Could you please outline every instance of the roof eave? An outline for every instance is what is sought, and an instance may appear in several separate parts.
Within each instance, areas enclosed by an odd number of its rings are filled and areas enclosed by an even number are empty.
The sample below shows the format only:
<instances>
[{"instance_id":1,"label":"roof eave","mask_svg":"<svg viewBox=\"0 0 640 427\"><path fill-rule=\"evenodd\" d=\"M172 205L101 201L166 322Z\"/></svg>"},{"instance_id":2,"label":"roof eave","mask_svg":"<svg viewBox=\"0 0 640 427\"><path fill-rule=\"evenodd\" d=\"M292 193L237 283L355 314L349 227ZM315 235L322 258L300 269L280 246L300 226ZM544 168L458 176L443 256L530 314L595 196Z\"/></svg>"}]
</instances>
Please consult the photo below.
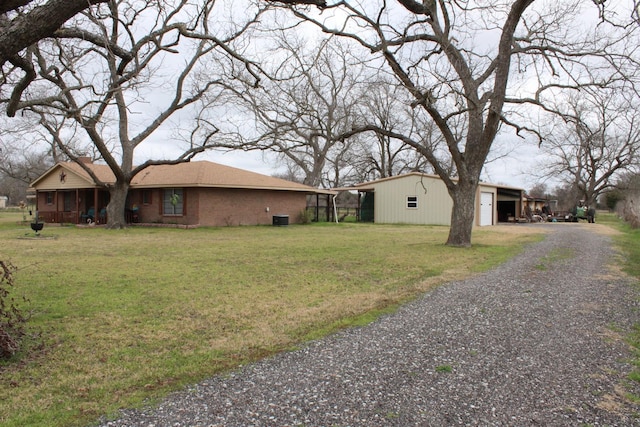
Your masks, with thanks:
<instances>
[{"instance_id":1,"label":"roof eave","mask_svg":"<svg viewBox=\"0 0 640 427\"><path fill-rule=\"evenodd\" d=\"M138 184L133 184L129 187L132 189L144 189L167 188L217 188L232 189L251 190L274 191L281 191L300 192L308 194L316 194L337 195L338 193L332 190L309 188L281 187L250 186L244 185L227 185L183 183L167 183L166 185L158 184L148 184L144 185Z\"/></svg>"}]
</instances>

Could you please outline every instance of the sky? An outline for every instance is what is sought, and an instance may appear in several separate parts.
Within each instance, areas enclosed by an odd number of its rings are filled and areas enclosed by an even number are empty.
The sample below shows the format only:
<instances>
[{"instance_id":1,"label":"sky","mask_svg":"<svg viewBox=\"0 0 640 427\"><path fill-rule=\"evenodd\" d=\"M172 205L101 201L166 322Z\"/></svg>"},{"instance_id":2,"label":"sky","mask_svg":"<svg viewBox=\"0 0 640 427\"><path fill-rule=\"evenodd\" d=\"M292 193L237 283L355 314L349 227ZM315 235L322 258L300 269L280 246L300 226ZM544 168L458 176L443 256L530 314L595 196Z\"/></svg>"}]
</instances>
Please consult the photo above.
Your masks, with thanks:
<instances>
[{"instance_id":1,"label":"sky","mask_svg":"<svg viewBox=\"0 0 640 427\"><path fill-rule=\"evenodd\" d=\"M510 151L507 155L496 160L487 163L481 176L481 180L491 183L521 188L528 190L538 183L540 179L535 172L544 161L544 155L534 142L524 141L518 138L507 140L505 136L502 143L494 144L499 150L506 145ZM199 155L194 160L207 160L267 175L271 175L286 172L279 167L274 155L264 154L260 152L247 152L241 151L227 152L210 151ZM491 45L495 43L495 33L482 36L489 39L482 41ZM550 189L560 184L551 180L546 183ZM154 152L152 157L157 158L158 152ZM478 43L477 36L473 43ZM596 12L593 7L591 13Z\"/></svg>"},{"instance_id":2,"label":"sky","mask_svg":"<svg viewBox=\"0 0 640 427\"><path fill-rule=\"evenodd\" d=\"M545 156L534 141L520 138L511 134L497 137L494 143L494 151L502 153L502 155L491 153L488 159L496 159L487 161L480 180L488 183L497 184L529 190L539 181L536 171L543 162ZM286 173L286 171L273 153L257 151L225 151L209 150L197 155L193 160L205 160L270 176ZM157 135L145 142L135 151L135 163L139 164L149 159L168 159L176 157L182 152L176 148L172 130L159 130ZM560 182L551 180L546 184L549 189L555 188Z\"/></svg>"},{"instance_id":3,"label":"sky","mask_svg":"<svg viewBox=\"0 0 640 427\"><path fill-rule=\"evenodd\" d=\"M517 146L515 150L506 157L497 160L486 164L483 173L482 178L491 183L521 188L527 190L531 189L540 180L535 171L537 166L541 164L544 160L544 155L538 147L531 144ZM546 185L553 187L559 183L552 181Z\"/></svg>"},{"instance_id":4,"label":"sky","mask_svg":"<svg viewBox=\"0 0 640 427\"><path fill-rule=\"evenodd\" d=\"M508 155L486 164L481 179L486 182L521 188L528 190L538 182L538 177L531 173L543 160L543 154L534 143L528 143L517 139L506 144L511 146L511 150ZM272 175L284 172L278 165L274 155L270 155L259 152L247 152L241 151L229 152L210 151L197 156L195 160L207 160L267 175ZM156 159L173 158L177 155L172 150L171 144L165 144L164 141L171 141L171 135L160 133L154 140L156 141L147 147L136 150L136 162L139 163L150 158ZM145 102L137 106L141 111L150 110L158 104L145 97ZM554 187L558 183L549 183L548 187ZM154 92L161 93L161 88L156 88Z\"/></svg>"}]
</instances>

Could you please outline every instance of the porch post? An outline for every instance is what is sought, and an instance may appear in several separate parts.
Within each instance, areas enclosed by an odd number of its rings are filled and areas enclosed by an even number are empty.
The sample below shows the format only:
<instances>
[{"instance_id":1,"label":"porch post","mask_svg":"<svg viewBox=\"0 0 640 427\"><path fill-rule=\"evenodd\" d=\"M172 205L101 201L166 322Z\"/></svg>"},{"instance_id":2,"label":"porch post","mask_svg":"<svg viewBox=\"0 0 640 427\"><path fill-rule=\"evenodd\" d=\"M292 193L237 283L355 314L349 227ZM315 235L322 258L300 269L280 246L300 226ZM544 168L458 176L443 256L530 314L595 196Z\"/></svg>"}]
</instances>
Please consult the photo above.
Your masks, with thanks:
<instances>
[{"instance_id":1,"label":"porch post","mask_svg":"<svg viewBox=\"0 0 640 427\"><path fill-rule=\"evenodd\" d=\"M58 190L55 190L54 196L55 216L55 221L56 223L60 223L60 215L58 201Z\"/></svg>"},{"instance_id":2,"label":"porch post","mask_svg":"<svg viewBox=\"0 0 640 427\"><path fill-rule=\"evenodd\" d=\"M315 214L315 222L319 222L319 195L320 194L316 193L316 197Z\"/></svg>"},{"instance_id":3,"label":"porch post","mask_svg":"<svg viewBox=\"0 0 640 427\"><path fill-rule=\"evenodd\" d=\"M94 200L93 204L94 208L94 221L97 225L98 222L100 209L98 205L98 189L96 188L94 188Z\"/></svg>"},{"instance_id":4,"label":"porch post","mask_svg":"<svg viewBox=\"0 0 640 427\"><path fill-rule=\"evenodd\" d=\"M76 188L75 193L75 223L78 224L79 224L80 220L80 215L79 211L80 207L79 196L79 189Z\"/></svg>"}]
</instances>

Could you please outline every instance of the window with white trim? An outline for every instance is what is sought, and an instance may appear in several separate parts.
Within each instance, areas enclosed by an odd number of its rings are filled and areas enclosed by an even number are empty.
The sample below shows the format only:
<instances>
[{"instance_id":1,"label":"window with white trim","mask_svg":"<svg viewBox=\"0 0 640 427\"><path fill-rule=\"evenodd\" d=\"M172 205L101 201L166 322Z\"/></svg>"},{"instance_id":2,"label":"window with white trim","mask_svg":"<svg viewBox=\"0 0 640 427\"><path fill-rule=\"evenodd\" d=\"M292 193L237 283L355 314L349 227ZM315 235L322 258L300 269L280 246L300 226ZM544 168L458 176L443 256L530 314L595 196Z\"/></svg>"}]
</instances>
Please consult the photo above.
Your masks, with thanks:
<instances>
[{"instance_id":1,"label":"window with white trim","mask_svg":"<svg viewBox=\"0 0 640 427\"><path fill-rule=\"evenodd\" d=\"M407 198L406 205L407 209L418 209L418 197L416 196L407 196Z\"/></svg>"}]
</instances>

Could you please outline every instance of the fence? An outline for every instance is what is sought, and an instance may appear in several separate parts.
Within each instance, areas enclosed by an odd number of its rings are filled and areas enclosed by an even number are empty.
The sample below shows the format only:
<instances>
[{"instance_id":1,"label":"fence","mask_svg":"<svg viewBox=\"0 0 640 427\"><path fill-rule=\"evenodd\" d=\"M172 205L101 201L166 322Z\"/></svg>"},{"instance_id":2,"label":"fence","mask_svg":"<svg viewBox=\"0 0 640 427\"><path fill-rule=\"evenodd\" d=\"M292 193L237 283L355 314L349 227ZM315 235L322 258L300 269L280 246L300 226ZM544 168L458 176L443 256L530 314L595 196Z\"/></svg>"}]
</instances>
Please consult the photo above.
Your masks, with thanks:
<instances>
[{"instance_id":1,"label":"fence","mask_svg":"<svg viewBox=\"0 0 640 427\"><path fill-rule=\"evenodd\" d=\"M333 209L329 209L325 206L308 206L305 211L306 217L311 222L336 222ZM360 208L349 207L336 207L338 222L358 222Z\"/></svg>"}]
</instances>

